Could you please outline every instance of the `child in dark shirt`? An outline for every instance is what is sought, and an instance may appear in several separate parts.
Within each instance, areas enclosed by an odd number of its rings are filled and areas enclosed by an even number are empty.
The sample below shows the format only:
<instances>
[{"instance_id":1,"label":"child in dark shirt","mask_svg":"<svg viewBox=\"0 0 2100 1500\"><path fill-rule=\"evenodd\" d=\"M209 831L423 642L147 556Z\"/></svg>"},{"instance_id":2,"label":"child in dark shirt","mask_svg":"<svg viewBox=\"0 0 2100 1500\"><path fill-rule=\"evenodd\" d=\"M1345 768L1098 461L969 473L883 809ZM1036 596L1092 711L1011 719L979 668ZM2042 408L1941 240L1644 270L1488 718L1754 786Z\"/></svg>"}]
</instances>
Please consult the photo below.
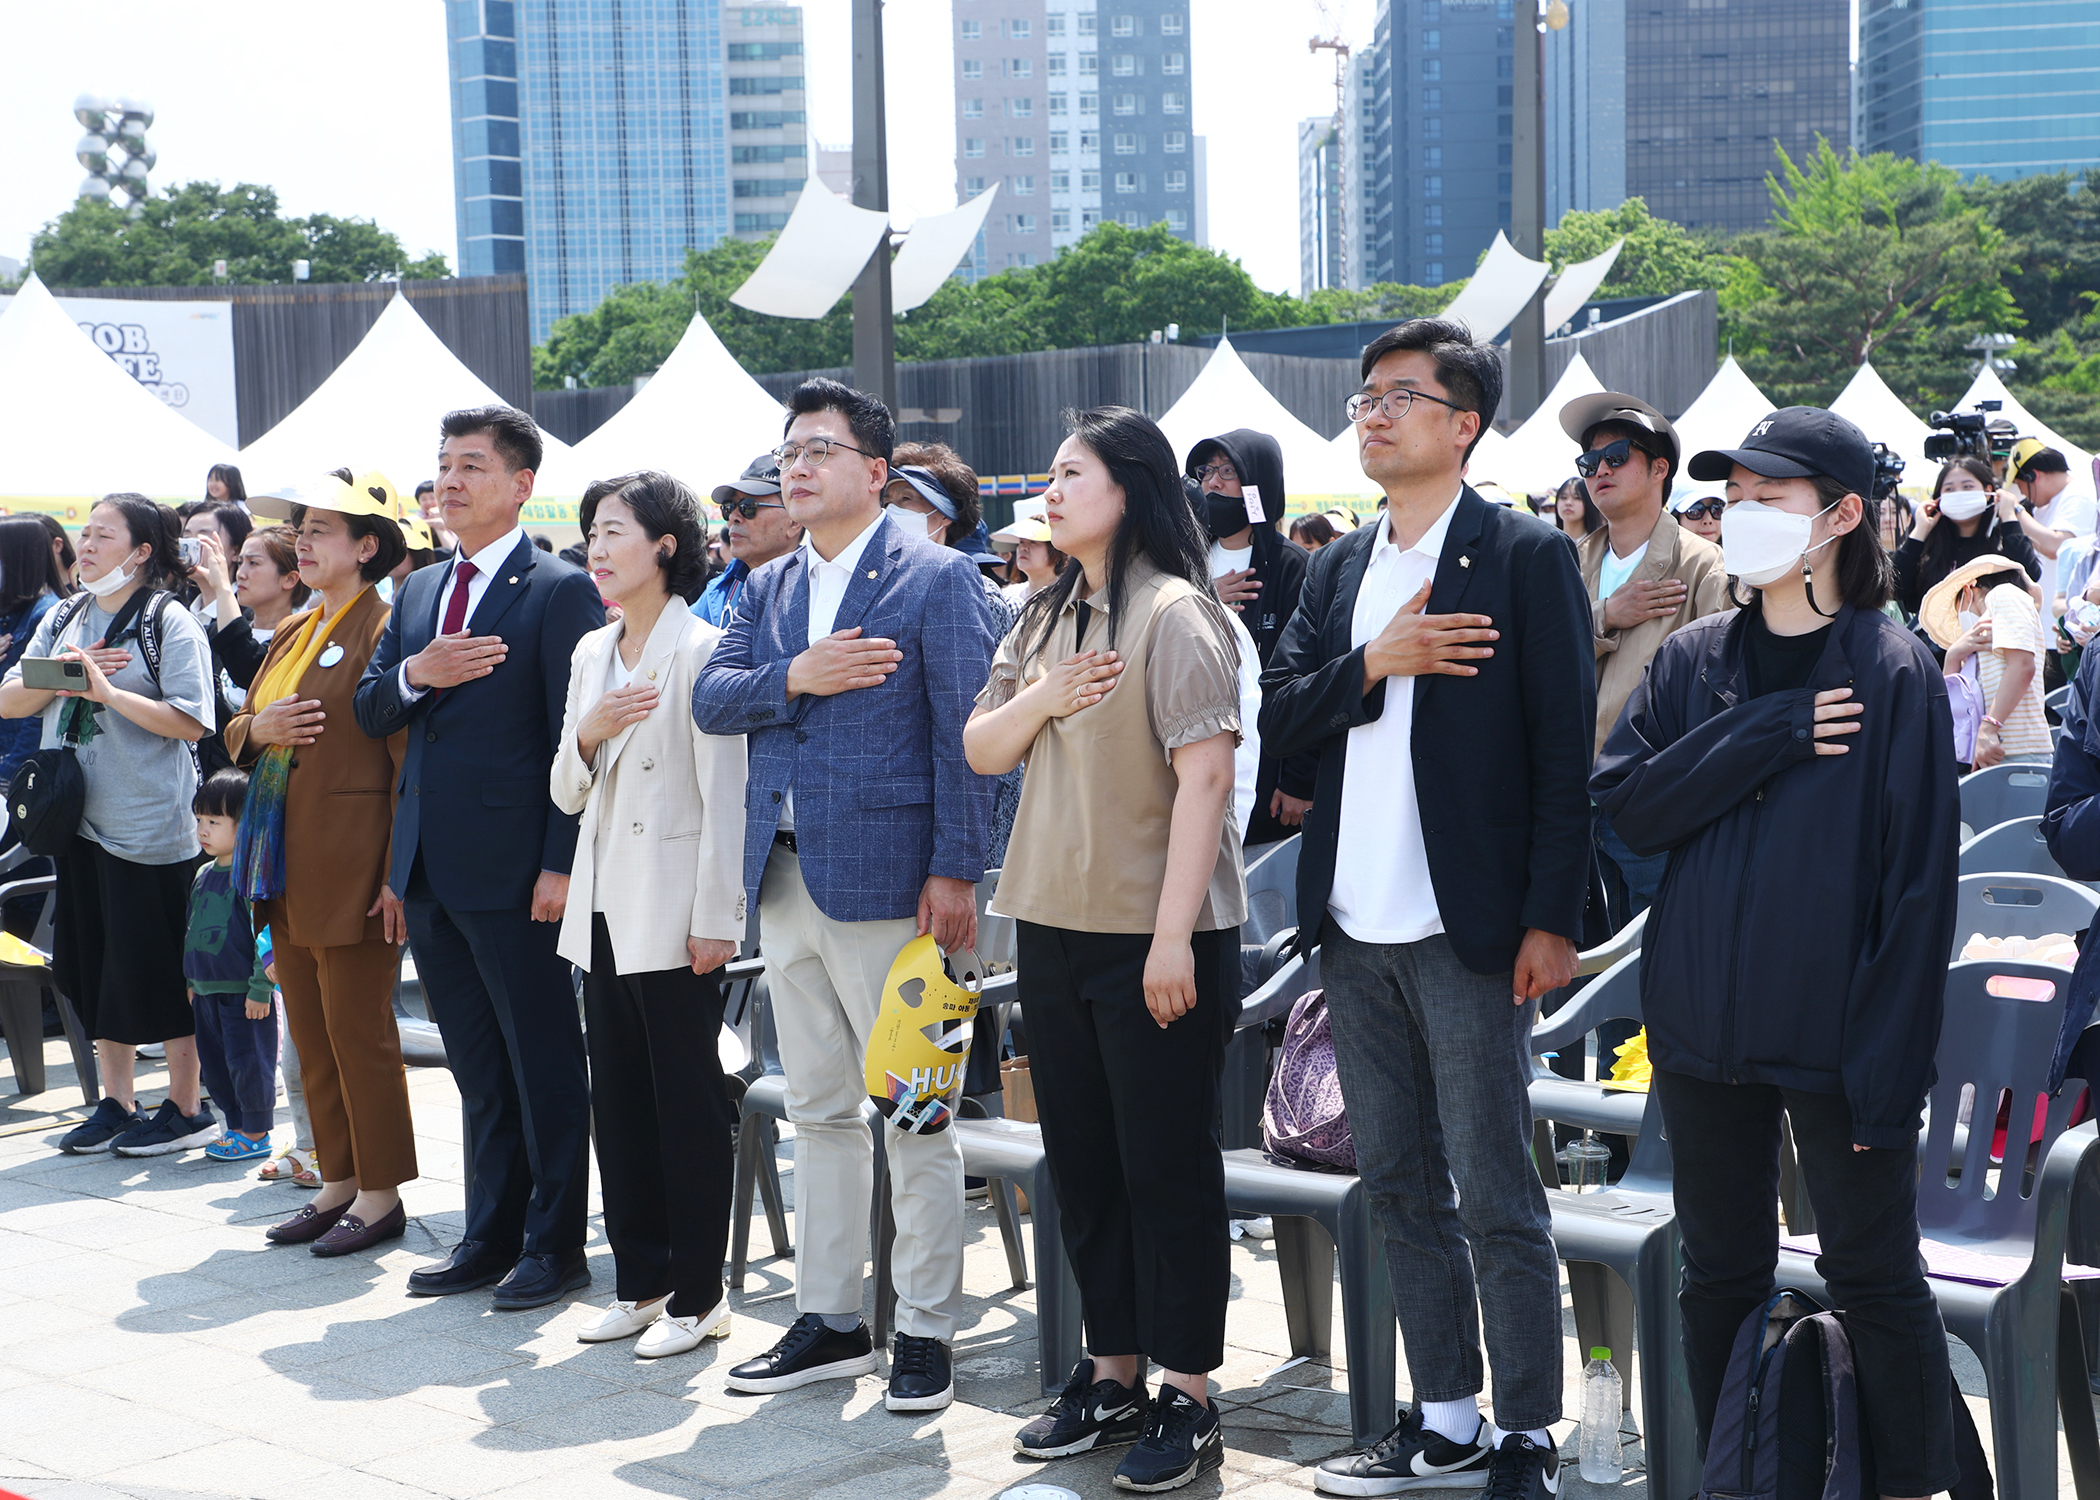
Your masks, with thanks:
<instances>
[{"instance_id":1,"label":"child in dark shirt","mask_svg":"<svg viewBox=\"0 0 2100 1500\"><path fill-rule=\"evenodd\" d=\"M278 1031L273 1004L273 987L258 952L248 904L234 888L232 866L237 829L249 777L238 769L222 769L207 779L193 800L200 846L214 861L198 870L190 896L183 965L195 1014L198 1054L205 1087L226 1116L228 1130L205 1151L213 1160L243 1162L268 1156L275 1110Z\"/></svg>"}]
</instances>

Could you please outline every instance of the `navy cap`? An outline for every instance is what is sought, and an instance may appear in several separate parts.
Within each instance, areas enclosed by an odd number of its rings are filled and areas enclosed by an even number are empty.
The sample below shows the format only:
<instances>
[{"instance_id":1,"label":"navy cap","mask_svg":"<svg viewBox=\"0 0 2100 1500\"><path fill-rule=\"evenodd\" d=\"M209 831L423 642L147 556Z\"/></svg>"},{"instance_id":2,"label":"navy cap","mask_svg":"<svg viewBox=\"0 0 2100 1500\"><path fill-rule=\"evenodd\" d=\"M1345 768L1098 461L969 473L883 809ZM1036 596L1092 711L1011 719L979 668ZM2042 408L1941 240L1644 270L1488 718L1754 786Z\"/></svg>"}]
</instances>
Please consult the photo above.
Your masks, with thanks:
<instances>
[{"instance_id":1,"label":"navy cap","mask_svg":"<svg viewBox=\"0 0 2100 1500\"><path fill-rule=\"evenodd\" d=\"M888 473L890 481L902 480L946 518L951 521L958 519L958 508L953 498L948 494L935 474L928 468L918 465L893 466Z\"/></svg>"},{"instance_id":2,"label":"navy cap","mask_svg":"<svg viewBox=\"0 0 2100 1500\"><path fill-rule=\"evenodd\" d=\"M716 487L712 492L712 499L718 505L729 503L739 495L754 496L774 495L781 492L778 462L773 453L767 452L753 459L737 480Z\"/></svg>"},{"instance_id":3,"label":"navy cap","mask_svg":"<svg viewBox=\"0 0 2100 1500\"><path fill-rule=\"evenodd\" d=\"M1691 479L1725 483L1737 464L1766 478L1803 478L1824 474L1864 498L1872 495L1876 464L1871 445L1858 425L1822 407L1794 406L1777 410L1755 423L1738 449L1706 450L1694 455L1686 468Z\"/></svg>"}]
</instances>

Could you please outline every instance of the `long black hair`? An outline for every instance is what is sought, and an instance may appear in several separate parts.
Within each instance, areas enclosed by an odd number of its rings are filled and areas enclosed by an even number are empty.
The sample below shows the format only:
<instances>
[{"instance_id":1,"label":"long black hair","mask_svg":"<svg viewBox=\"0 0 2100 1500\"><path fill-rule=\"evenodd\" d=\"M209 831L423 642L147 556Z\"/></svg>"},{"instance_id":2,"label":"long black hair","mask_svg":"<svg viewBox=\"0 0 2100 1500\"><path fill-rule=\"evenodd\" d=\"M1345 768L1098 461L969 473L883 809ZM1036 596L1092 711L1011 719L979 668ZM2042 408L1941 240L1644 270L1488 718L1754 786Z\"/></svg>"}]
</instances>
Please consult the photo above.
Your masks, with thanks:
<instances>
[{"instance_id":1,"label":"long black hair","mask_svg":"<svg viewBox=\"0 0 2100 1500\"><path fill-rule=\"evenodd\" d=\"M1989 464L1982 459L1966 458L1946 462L1935 479L1930 499L1936 504L1940 500L1947 480L1958 469L1980 481L1990 503L1979 518L1981 529L1990 539L1989 550L2003 553L2005 532L1996 507L1998 482ZM1923 544L1918 569L1920 578L1943 577L1957 565L1952 555L1959 539L1958 524L1943 515Z\"/></svg>"},{"instance_id":2,"label":"long black hair","mask_svg":"<svg viewBox=\"0 0 2100 1500\"><path fill-rule=\"evenodd\" d=\"M1554 511L1553 523L1559 530L1568 531L1558 511L1559 502L1573 486L1583 505L1585 536L1601 528L1607 523L1589 492L1585 481L1577 475L1564 481L1555 490L1551 504Z\"/></svg>"},{"instance_id":3,"label":"long black hair","mask_svg":"<svg viewBox=\"0 0 2100 1500\"><path fill-rule=\"evenodd\" d=\"M240 469L233 464L213 464L207 472L207 499L209 499L208 488L211 480L218 480L227 488L226 502L244 505L248 498Z\"/></svg>"},{"instance_id":4,"label":"long black hair","mask_svg":"<svg viewBox=\"0 0 2100 1500\"><path fill-rule=\"evenodd\" d=\"M1110 644L1123 613L1131 566L1141 557L1165 574L1187 581L1208 597L1211 593L1208 546L1185 494L1173 447L1157 424L1140 412L1124 406L1104 406L1062 414L1069 433L1102 462L1124 494L1124 511L1107 551L1107 584ZM1083 581L1083 567L1076 558L1068 560L1054 583L1038 591L1028 602L1017 625L1025 657L1043 649L1060 613Z\"/></svg>"},{"instance_id":5,"label":"long black hair","mask_svg":"<svg viewBox=\"0 0 2100 1500\"><path fill-rule=\"evenodd\" d=\"M50 544L49 532L35 516L17 516L0 519L0 617L12 616L48 591L62 597L71 591Z\"/></svg>"}]
</instances>

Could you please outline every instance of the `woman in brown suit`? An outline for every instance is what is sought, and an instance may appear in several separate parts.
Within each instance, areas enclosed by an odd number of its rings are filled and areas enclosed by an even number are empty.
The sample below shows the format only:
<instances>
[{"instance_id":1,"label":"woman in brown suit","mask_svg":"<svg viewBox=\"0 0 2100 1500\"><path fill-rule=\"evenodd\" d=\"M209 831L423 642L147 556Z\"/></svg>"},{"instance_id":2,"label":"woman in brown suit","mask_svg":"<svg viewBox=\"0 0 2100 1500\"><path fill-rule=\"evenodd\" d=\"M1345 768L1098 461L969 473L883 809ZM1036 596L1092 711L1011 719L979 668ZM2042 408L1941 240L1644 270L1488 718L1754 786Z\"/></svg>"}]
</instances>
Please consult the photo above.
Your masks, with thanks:
<instances>
[{"instance_id":1,"label":"woman in brown suit","mask_svg":"<svg viewBox=\"0 0 2100 1500\"><path fill-rule=\"evenodd\" d=\"M349 484L324 479L321 491L252 501L258 514L288 516L295 528L300 578L317 595L318 607L283 623L224 741L239 762L255 766L235 857L236 882L271 927L277 976L302 1068L323 1186L312 1202L266 1234L277 1243L309 1243L316 1256L341 1255L402 1235L406 1221L397 1186L418 1174L402 1060L390 1002L404 927L401 906L383 893L404 737L372 740L356 729L353 694L390 614L373 585L402 560L406 548L385 477L370 473Z\"/></svg>"}]
</instances>

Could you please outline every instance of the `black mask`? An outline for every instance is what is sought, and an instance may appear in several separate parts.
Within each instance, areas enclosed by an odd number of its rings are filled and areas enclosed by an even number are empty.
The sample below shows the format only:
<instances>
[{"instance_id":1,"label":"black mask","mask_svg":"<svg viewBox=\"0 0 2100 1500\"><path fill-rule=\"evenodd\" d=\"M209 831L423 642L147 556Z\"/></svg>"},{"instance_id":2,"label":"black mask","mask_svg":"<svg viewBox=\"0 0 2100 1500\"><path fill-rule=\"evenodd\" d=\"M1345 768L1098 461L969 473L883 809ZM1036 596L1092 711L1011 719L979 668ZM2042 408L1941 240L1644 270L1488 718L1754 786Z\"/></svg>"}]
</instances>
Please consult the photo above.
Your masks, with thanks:
<instances>
[{"instance_id":1,"label":"black mask","mask_svg":"<svg viewBox=\"0 0 2100 1500\"><path fill-rule=\"evenodd\" d=\"M1212 493L1205 496L1205 523L1209 536L1214 540L1221 540L1248 528L1250 524L1244 500L1240 497Z\"/></svg>"}]
</instances>

